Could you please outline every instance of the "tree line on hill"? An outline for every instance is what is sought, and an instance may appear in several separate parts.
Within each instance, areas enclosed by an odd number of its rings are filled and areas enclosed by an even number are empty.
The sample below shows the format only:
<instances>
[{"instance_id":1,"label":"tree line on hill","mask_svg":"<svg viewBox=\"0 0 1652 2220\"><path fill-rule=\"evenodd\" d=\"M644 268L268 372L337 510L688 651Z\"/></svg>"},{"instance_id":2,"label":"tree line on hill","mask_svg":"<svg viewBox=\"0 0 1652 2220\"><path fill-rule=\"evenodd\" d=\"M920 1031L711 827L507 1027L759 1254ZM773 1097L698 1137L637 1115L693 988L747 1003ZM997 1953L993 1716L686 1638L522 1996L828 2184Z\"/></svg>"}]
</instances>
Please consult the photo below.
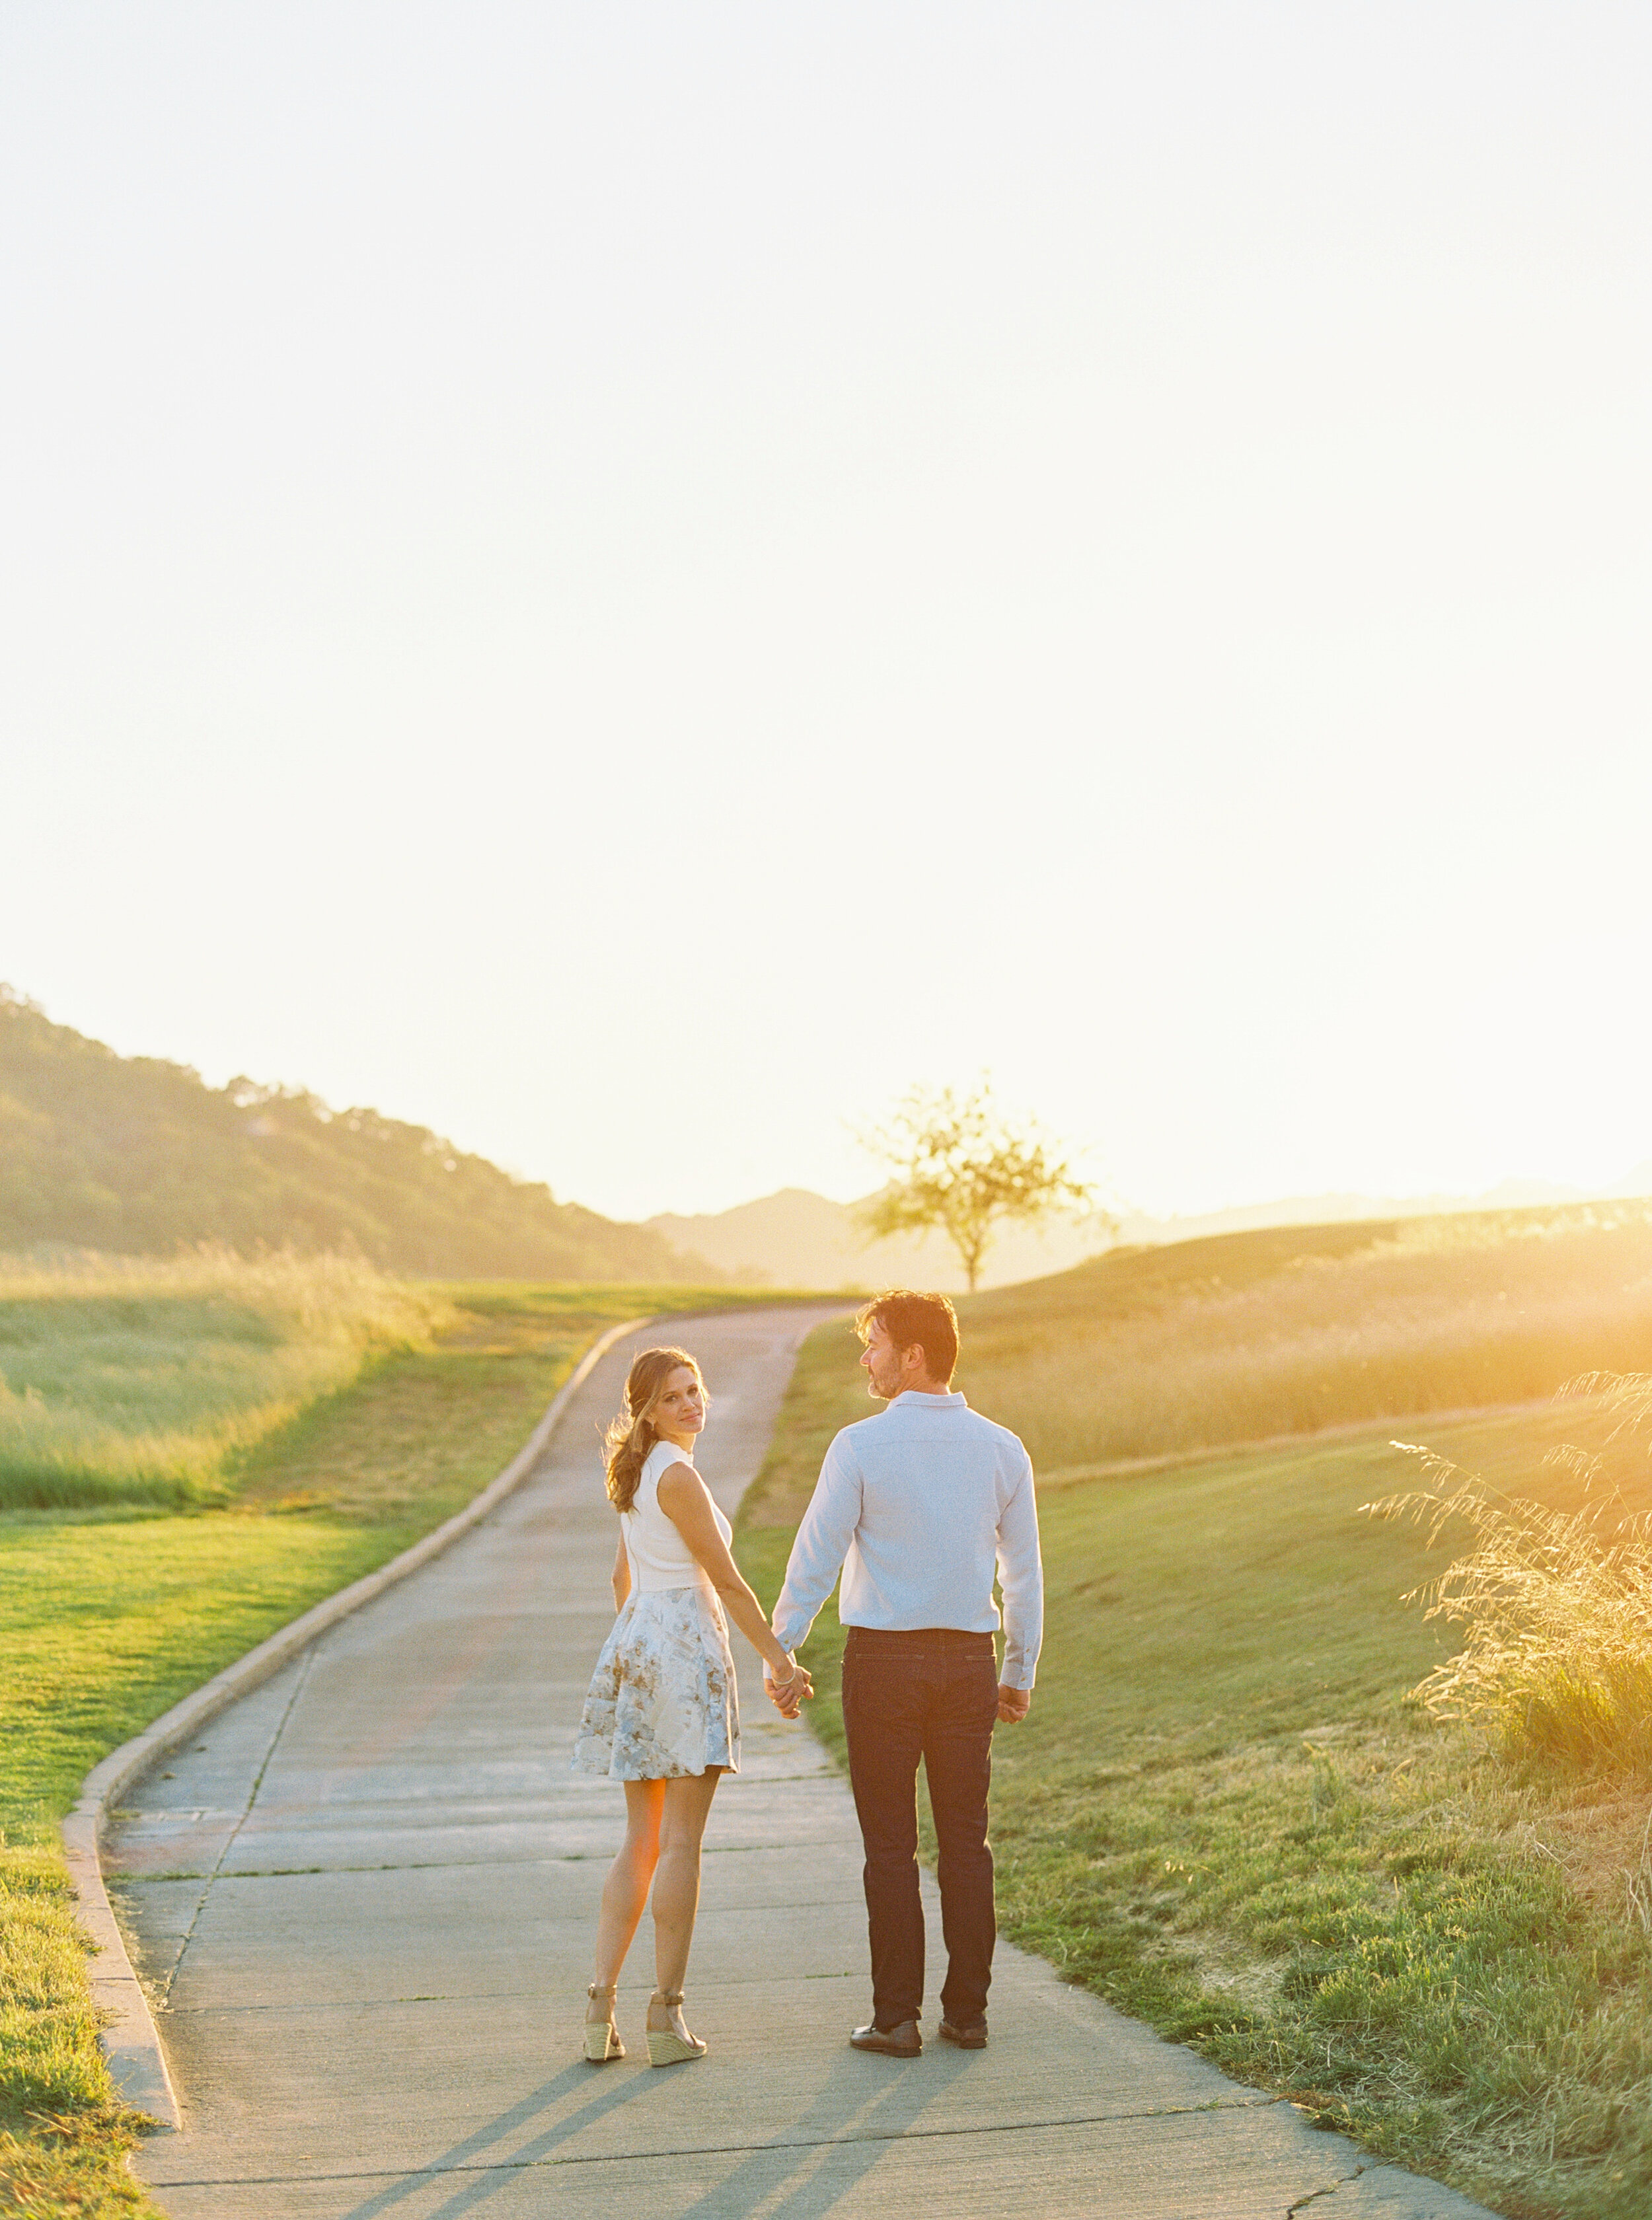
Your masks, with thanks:
<instances>
[{"instance_id":1,"label":"tree line on hill","mask_svg":"<svg viewBox=\"0 0 1652 2220\"><path fill-rule=\"evenodd\" d=\"M711 1283L728 1275L648 1227L611 1221L456 1148L427 1129L363 1109L334 1112L309 1092L238 1079L213 1089L192 1069L154 1057L128 1057L48 1019L29 999L0 984L0 1251L77 1246L124 1254L163 1254L199 1241L220 1241L245 1254L275 1248L357 1251L383 1269L416 1276Z\"/></svg>"}]
</instances>

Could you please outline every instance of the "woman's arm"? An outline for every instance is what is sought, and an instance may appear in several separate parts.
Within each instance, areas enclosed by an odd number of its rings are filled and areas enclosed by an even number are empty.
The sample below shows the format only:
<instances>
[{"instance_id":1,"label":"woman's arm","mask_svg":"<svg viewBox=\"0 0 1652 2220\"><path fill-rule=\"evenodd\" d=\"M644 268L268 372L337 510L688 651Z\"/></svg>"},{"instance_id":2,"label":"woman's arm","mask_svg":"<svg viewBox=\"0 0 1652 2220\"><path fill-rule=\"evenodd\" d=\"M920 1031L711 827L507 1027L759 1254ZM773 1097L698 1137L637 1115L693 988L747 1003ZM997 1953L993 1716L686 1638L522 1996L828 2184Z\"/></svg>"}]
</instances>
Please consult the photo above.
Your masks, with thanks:
<instances>
[{"instance_id":1,"label":"woman's arm","mask_svg":"<svg viewBox=\"0 0 1652 2220\"><path fill-rule=\"evenodd\" d=\"M722 1599L731 1618L764 1661L770 1679L780 1686L807 1681L808 1676L777 1640L755 1595L736 1566L715 1523L711 1499L699 1475L687 1462L671 1466L658 1482L657 1500L676 1526L689 1550Z\"/></svg>"},{"instance_id":2,"label":"woman's arm","mask_svg":"<svg viewBox=\"0 0 1652 2220\"><path fill-rule=\"evenodd\" d=\"M622 1608L630 1593L631 1582L630 1562L621 1529L612 1578L612 1582L616 1613Z\"/></svg>"}]
</instances>

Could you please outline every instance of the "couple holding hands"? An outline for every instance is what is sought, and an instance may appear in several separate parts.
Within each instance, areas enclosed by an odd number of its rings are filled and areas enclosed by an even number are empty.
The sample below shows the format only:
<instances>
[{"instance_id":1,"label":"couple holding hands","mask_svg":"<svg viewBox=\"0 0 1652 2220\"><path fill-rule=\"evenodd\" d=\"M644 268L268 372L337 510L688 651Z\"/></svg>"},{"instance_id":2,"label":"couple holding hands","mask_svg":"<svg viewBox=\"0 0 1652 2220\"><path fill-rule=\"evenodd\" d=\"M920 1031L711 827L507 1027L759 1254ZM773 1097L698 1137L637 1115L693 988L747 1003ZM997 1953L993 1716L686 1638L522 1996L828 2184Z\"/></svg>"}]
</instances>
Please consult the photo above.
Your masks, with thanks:
<instances>
[{"instance_id":1,"label":"couple holding hands","mask_svg":"<svg viewBox=\"0 0 1652 2220\"><path fill-rule=\"evenodd\" d=\"M1042 1578L1031 1461L1018 1437L976 1412L950 1385L958 1350L957 1319L946 1297L896 1290L870 1302L856 1319L870 1394L886 1407L835 1437L794 1545L771 1626L730 1555L732 1531L692 1464L709 1402L695 1360L675 1346L643 1351L629 1369L624 1408L606 1437L607 1490L621 1518L613 1581L617 1614L584 1704L573 1768L624 1783L627 1831L603 1886L583 2054L598 2063L626 2055L613 2020L616 1982L652 1886L658 1985L647 2011L649 2062L661 2067L706 2055L683 2018L683 1992L698 1902L701 1838L720 1777L739 1769L739 1712L725 1612L764 1658L765 1692L789 1718L813 1691L795 1654L842 1570L839 1616L846 1630L841 1691L851 1786L863 1838L873 1996L872 2019L849 2037L855 2047L901 2058L920 2053L925 1932L917 1869L916 1771L923 1760L938 1836L946 1970L939 2035L962 2048L983 2048L995 1924L988 1812L992 1729L1026 1716L1042 1632ZM1003 1593L1003 1664L996 1662L994 1577Z\"/></svg>"}]
</instances>

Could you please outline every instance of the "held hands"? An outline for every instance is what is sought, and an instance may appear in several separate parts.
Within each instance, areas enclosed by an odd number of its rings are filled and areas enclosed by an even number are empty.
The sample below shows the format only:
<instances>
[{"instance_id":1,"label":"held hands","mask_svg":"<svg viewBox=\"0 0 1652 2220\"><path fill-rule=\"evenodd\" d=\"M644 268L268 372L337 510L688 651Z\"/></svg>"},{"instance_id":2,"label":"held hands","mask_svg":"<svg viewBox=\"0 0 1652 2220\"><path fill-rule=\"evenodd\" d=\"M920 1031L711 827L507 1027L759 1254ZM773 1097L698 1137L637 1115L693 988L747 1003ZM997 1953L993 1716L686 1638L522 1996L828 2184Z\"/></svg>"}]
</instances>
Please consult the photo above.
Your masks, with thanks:
<instances>
[{"instance_id":1,"label":"held hands","mask_svg":"<svg viewBox=\"0 0 1652 2220\"><path fill-rule=\"evenodd\" d=\"M1020 1723L1027 1715L1030 1707L1032 1690L1001 1684L998 1690L997 1719L1001 1722L1013 1724Z\"/></svg>"},{"instance_id":2,"label":"held hands","mask_svg":"<svg viewBox=\"0 0 1652 2220\"><path fill-rule=\"evenodd\" d=\"M800 1717L801 1703L814 1695L812 1680L807 1671L787 1652L789 1673L777 1675L775 1668L764 1663L764 1691L783 1718L792 1721Z\"/></svg>"}]
</instances>

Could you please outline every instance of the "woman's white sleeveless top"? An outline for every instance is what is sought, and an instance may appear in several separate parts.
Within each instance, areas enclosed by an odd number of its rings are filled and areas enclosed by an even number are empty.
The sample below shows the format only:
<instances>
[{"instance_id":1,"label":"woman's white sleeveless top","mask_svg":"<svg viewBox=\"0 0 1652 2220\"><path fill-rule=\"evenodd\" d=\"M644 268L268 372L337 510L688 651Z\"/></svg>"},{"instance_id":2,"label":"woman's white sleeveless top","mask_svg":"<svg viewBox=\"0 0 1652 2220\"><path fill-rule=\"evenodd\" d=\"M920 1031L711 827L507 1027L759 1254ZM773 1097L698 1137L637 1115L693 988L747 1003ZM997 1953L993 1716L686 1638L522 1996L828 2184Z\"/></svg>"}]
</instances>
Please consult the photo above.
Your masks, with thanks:
<instances>
[{"instance_id":1,"label":"woman's white sleeveless top","mask_svg":"<svg viewBox=\"0 0 1652 2220\"><path fill-rule=\"evenodd\" d=\"M663 1591L698 1585L710 1588L709 1580L688 1548L676 1525L658 1506L658 1488L660 1477L675 1464L693 1464L692 1454L663 1440L648 1453L631 1508L621 1515L622 1530L634 1584L639 1592ZM732 1543L732 1529L714 1502L713 1515L725 1543Z\"/></svg>"}]
</instances>

